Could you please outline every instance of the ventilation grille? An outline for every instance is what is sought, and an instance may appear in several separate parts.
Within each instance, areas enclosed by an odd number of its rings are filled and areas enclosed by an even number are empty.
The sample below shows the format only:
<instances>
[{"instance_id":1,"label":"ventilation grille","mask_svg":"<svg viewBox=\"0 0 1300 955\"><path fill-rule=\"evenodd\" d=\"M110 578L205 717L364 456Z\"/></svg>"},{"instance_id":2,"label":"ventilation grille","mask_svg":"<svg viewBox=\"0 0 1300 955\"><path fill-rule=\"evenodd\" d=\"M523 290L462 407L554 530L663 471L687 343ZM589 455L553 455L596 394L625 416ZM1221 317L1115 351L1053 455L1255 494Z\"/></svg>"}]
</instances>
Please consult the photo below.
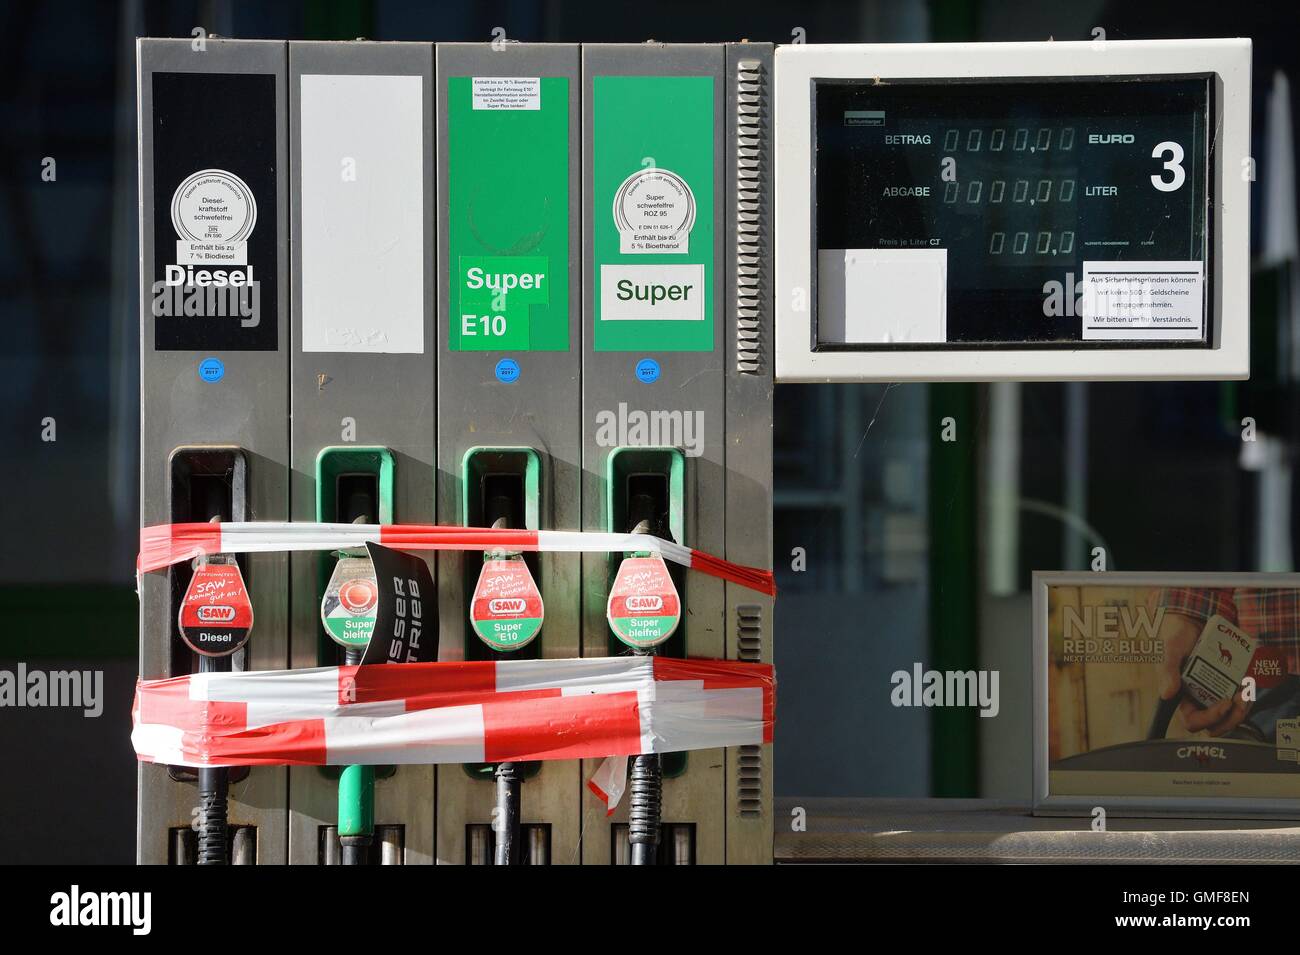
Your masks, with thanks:
<instances>
[{"instance_id":1,"label":"ventilation grille","mask_svg":"<svg viewBox=\"0 0 1300 955\"><path fill-rule=\"evenodd\" d=\"M762 815L762 774L763 766L761 746L749 744L738 747L738 798L739 816L744 817L757 817Z\"/></svg>"},{"instance_id":2,"label":"ventilation grille","mask_svg":"<svg viewBox=\"0 0 1300 955\"><path fill-rule=\"evenodd\" d=\"M759 605L747 604L737 606L737 656L740 661L749 662L761 662L763 624L762 609Z\"/></svg>"},{"instance_id":3,"label":"ventilation grille","mask_svg":"<svg viewBox=\"0 0 1300 955\"><path fill-rule=\"evenodd\" d=\"M769 120L764 64L755 60L741 60L737 68L737 116L736 217L737 371L743 374L761 375L764 357L762 312L766 279L764 272L762 249L766 213L769 170L766 166L765 149Z\"/></svg>"},{"instance_id":4,"label":"ventilation grille","mask_svg":"<svg viewBox=\"0 0 1300 955\"><path fill-rule=\"evenodd\" d=\"M743 817L756 817L762 815L762 786L763 760L761 747L756 745L743 745L738 748L738 771L737 786L739 814ZM763 626L762 608L757 605L738 605L737 610L737 655L739 660L747 662L761 661Z\"/></svg>"}]
</instances>

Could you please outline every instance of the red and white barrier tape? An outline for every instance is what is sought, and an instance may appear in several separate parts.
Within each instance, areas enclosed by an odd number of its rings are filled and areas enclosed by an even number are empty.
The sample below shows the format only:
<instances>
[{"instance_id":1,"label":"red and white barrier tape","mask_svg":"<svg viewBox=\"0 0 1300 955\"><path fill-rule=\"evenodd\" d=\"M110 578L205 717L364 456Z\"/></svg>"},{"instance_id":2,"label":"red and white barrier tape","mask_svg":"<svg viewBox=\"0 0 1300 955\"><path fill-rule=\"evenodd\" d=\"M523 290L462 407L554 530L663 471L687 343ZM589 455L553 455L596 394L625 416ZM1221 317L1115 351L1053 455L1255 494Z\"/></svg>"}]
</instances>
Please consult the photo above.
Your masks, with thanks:
<instances>
[{"instance_id":1,"label":"red and white barrier tape","mask_svg":"<svg viewBox=\"0 0 1300 955\"><path fill-rule=\"evenodd\" d=\"M138 683L132 714L132 741L139 760L184 766L419 764L575 759L671 752L770 742L774 723L775 679L771 664L631 655L580 659L426 663L202 674Z\"/></svg>"},{"instance_id":2,"label":"red and white barrier tape","mask_svg":"<svg viewBox=\"0 0 1300 955\"><path fill-rule=\"evenodd\" d=\"M325 551L358 548L371 541L400 550L506 550L554 552L614 552L643 551L662 555L666 560L768 595L776 595L775 581L770 571L744 566L650 535L568 531L538 531L422 525L372 525L283 522L214 522L158 525L142 529L138 570L143 574L203 555L292 551Z\"/></svg>"}]
</instances>

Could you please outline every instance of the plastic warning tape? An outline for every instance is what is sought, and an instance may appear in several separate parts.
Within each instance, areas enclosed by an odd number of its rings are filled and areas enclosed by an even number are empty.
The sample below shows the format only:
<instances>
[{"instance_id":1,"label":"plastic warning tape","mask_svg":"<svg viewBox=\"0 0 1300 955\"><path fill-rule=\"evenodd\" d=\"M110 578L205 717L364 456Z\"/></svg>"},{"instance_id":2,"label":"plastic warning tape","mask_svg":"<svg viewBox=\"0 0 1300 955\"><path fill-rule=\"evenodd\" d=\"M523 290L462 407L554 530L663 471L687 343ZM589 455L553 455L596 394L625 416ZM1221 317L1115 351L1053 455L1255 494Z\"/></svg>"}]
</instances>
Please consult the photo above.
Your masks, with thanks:
<instances>
[{"instance_id":1,"label":"plastic warning tape","mask_svg":"<svg viewBox=\"0 0 1300 955\"><path fill-rule=\"evenodd\" d=\"M183 766L413 764L462 763L590 758L672 752L771 742L774 722L775 679L772 665L743 662L639 656L576 659L397 664L272 671L208 673L138 683L132 714L132 742L139 760Z\"/></svg>"},{"instance_id":2,"label":"plastic warning tape","mask_svg":"<svg viewBox=\"0 0 1300 955\"><path fill-rule=\"evenodd\" d=\"M381 525L281 522L215 522L156 525L142 529L138 567L143 574L203 555L292 551L329 551L361 547L370 542L402 550L505 550L555 552L648 552L662 555L667 560L762 593L775 596L775 584L772 572L737 564L651 535L568 531L537 531L421 525Z\"/></svg>"}]
</instances>

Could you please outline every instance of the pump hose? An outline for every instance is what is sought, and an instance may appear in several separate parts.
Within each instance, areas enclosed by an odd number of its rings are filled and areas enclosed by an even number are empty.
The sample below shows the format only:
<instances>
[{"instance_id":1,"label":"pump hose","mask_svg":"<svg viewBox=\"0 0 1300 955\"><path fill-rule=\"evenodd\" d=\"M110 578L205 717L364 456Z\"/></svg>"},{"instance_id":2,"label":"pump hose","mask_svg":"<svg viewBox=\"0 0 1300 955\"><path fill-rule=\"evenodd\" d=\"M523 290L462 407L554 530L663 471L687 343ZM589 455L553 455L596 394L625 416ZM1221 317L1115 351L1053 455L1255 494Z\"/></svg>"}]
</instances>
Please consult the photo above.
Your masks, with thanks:
<instances>
[{"instance_id":1,"label":"pump hose","mask_svg":"<svg viewBox=\"0 0 1300 955\"><path fill-rule=\"evenodd\" d=\"M522 775L516 763L504 762L498 765L496 772L496 804L494 865L520 865L520 794Z\"/></svg>"},{"instance_id":2,"label":"pump hose","mask_svg":"<svg viewBox=\"0 0 1300 955\"><path fill-rule=\"evenodd\" d=\"M662 784L662 768L659 754L636 755L631 767L629 790L629 838L631 845L633 865L656 865L660 831Z\"/></svg>"},{"instance_id":3,"label":"pump hose","mask_svg":"<svg viewBox=\"0 0 1300 955\"><path fill-rule=\"evenodd\" d=\"M200 817L198 865L228 865L230 861L227 837L228 800L228 772L223 769L198 769L198 780Z\"/></svg>"}]
</instances>

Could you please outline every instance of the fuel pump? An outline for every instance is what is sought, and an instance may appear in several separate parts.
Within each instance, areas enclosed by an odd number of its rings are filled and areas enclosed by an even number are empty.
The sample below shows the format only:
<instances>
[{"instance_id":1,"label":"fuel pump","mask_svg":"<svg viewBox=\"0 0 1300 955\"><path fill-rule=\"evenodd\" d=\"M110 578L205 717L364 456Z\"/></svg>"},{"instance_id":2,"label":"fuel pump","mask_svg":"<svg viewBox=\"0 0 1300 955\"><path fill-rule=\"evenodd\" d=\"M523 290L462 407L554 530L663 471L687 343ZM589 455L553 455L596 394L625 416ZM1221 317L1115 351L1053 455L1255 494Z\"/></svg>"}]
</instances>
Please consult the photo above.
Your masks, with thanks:
<instances>
[{"instance_id":1,"label":"fuel pump","mask_svg":"<svg viewBox=\"0 0 1300 955\"><path fill-rule=\"evenodd\" d=\"M634 552L624 556L609 594L606 615L612 632L637 655L653 655L656 647L666 641L677 628L681 614L680 600L662 556L647 552ZM663 772L660 753L634 756L630 769L629 792L629 838L632 865L656 865L660 838ZM650 512L650 516L638 519L631 533L662 535L657 518L653 513L653 497L638 494L628 504L633 517Z\"/></svg>"},{"instance_id":2,"label":"fuel pump","mask_svg":"<svg viewBox=\"0 0 1300 955\"><path fill-rule=\"evenodd\" d=\"M378 603L378 589L374 566L369 556L362 549L341 551L322 600L321 619L328 636L343 648L344 666L359 666L374 630ZM365 865L374 837L374 795L375 769L370 764L343 767L338 784L338 831L342 865ZM364 495L356 494L343 503L348 512L356 513L353 523L369 523Z\"/></svg>"},{"instance_id":3,"label":"fuel pump","mask_svg":"<svg viewBox=\"0 0 1300 955\"><path fill-rule=\"evenodd\" d=\"M232 655L246 644L253 622L253 610L239 565L232 555L199 556L193 563L193 573L181 603L178 619L180 633L187 646L199 656L199 673L230 672ZM230 861L227 838L229 769L224 767L205 767L197 770L199 805L198 865L227 865Z\"/></svg>"},{"instance_id":4,"label":"fuel pump","mask_svg":"<svg viewBox=\"0 0 1300 955\"><path fill-rule=\"evenodd\" d=\"M543 624L544 610L542 597L521 552L497 550L484 552L484 562L470 604L470 618L474 631L480 640L497 652L506 653L522 649L536 638ZM523 855L520 837L520 811L523 768L515 762L501 762L495 769L496 805L494 812L495 845L494 865L521 865ZM492 524L495 529L509 527L510 498L494 496L486 503L490 511L498 514Z\"/></svg>"}]
</instances>

